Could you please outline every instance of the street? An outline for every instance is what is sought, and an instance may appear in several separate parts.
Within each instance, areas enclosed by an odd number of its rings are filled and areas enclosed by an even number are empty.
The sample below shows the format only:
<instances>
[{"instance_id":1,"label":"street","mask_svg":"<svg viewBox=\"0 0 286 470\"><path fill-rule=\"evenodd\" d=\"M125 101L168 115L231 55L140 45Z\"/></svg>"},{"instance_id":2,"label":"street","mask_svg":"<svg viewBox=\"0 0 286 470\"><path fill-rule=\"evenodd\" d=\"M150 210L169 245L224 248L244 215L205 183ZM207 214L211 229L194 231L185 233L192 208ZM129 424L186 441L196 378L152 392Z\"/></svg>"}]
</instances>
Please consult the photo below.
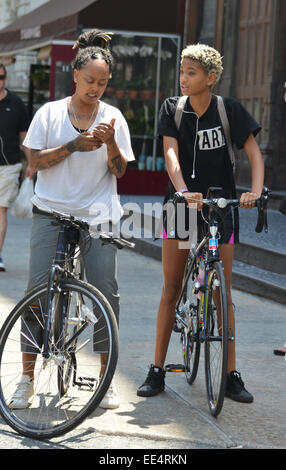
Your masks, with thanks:
<instances>
[{"instance_id":1,"label":"street","mask_svg":"<svg viewBox=\"0 0 286 470\"><path fill-rule=\"evenodd\" d=\"M161 262L126 249L120 251L118 257L118 274L121 299L120 336L120 352L115 381L121 397L121 404L118 409L106 411L99 408L77 428L65 436L46 442L40 442L19 436L0 419L0 449L199 449L218 449L235 448L260 449L264 448L286 449L285 418L286 414L285 383L286 362L284 358L273 356L273 349L284 344L286 332L285 306L278 303L235 290L233 292L233 299L236 309L237 341L237 367L241 372L246 387L254 396L254 404L244 405L226 399L221 413L217 419L211 417L207 406L203 361L200 365L197 379L193 387L188 385L183 374L166 374L166 391L156 397L145 399L136 396L136 389L145 379L148 368L153 359L156 314L162 285ZM0 274L0 324L23 294L26 286L29 238L31 221L18 219L9 214L9 224L3 256L7 271ZM179 337L174 333L171 339L167 362L182 362Z\"/></svg>"}]
</instances>

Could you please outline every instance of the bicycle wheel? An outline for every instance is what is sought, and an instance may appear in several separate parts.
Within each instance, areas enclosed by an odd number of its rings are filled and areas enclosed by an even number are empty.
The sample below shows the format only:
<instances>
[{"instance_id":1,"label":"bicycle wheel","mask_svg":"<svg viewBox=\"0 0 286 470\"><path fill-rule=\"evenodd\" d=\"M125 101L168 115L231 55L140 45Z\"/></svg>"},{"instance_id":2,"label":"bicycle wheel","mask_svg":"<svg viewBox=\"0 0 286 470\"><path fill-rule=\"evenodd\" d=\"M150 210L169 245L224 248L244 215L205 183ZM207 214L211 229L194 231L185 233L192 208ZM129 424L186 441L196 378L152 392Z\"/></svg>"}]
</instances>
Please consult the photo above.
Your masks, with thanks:
<instances>
[{"instance_id":1,"label":"bicycle wheel","mask_svg":"<svg viewBox=\"0 0 286 470\"><path fill-rule=\"evenodd\" d=\"M41 353L44 324L44 309L47 290L47 285L40 286L27 294L25 298L17 304L5 322L0 332L0 412L5 421L16 431L25 436L38 439L47 439L67 433L83 421L98 405L103 398L111 382L115 370L118 353L118 330L116 320L110 305L105 298L98 290L86 283L76 280L66 280L61 283L61 293L53 295L52 304L52 325L49 337L49 356L46 360ZM9 404L17 383L22 374L22 350L35 356L34 392L29 408L24 410L10 409ZM105 370L102 370L101 358L104 354L106 361Z\"/></svg>"},{"instance_id":2,"label":"bicycle wheel","mask_svg":"<svg viewBox=\"0 0 286 470\"><path fill-rule=\"evenodd\" d=\"M217 416L220 412L222 408L224 399L227 373L228 347L228 321L227 298L224 275L222 266L220 262L215 262L212 266L208 274L207 307L205 322L206 335L205 346L205 375L208 400L210 411L213 416Z\"/></svg>"},{"instance_id":3,"label":"bicycle wheel","mask_svg":"<svg viewBox=\"0 0 286 470\"><path fill-rule=\"evenodd\" d=\"M193 270L189 277L182 300L183 304L181 308L185 314L185 318L187 321L187 326L184 326L181 335L182 350L185 369L185 374L187 382L191 385L196 378L198 370L200 355L200 336L198 312L199 301L196 293L194 284L196 277L194 270Z\"/></svg>"}]
</instances>

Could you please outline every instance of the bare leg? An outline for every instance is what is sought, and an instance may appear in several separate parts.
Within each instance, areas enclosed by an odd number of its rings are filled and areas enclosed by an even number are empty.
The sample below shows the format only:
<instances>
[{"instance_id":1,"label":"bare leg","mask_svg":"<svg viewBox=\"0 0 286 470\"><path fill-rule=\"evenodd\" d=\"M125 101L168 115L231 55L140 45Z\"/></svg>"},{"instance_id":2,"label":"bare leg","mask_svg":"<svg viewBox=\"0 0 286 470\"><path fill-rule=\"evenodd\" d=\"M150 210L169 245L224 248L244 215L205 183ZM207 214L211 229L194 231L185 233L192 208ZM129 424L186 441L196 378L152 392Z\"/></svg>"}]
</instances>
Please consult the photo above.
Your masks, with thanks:
<instances>
[{"instance_id":1,"label":"bare leg","mask_svg":"<svg viewBox=\"0 0 286 470\"><path fill-rule=\"evenodd\" d=\"M235 319L234 311L233 307L231 291L232 271L232 265L234 253L234 246L231 244L224 244L219 247L220 258L223 265L226 284L227 295L228 305L228 314L229 334L235 338ZM236 369L236 362L235 339L233 341L229 341L228 354L228 373Z\"/></svg>"},{"instance_id":2,"label":"bare leg","mask_svg":"<svg viewBox=\"0 0 286 470\"><path fill-rule=\"evenodd\" d=\"M5 207L0 207L0 252L1 252L3 247L6 233L7 229L7 208Z\"/></svg>"},{"instance_id":3,"label":"bare leg","mask_svg":"<svg viewBox=\"0 0 286 470\"><path fill-rule=\"evenodd\" d=\"M108 357L107 354L100 354L101 364L100 376L101 378L104 373L106 368L107 360Z\"/></svg>"},{"instance_id":4,"label":"bare leg","mask_svg":"<svg viewBox=\"0 0 286 470\"><path fill-rule=\"evenodd\" d=\"M163 274L164 280L161 298L159 306L157 318L156 335L155 356L154 365L163 368L166 356L170 338L174 322L175 306L181 290L184 271L186 261L189 251L188 249L179 249L179 241L171 239L164 239L162 243L162 254Z\"/></svg>"},{"instance_id":5,"label":"bare leg","mask_svg":"<svg viewBox=\"0 0 286 470\"><path fill-rule=\"evenodd\" d=\"M34 370L37 357L37 355L36 354L28 353L24 353L22 354L23 370L23 375L27 375L32 379L34 379Z\"/></svg>"}]
</instances>

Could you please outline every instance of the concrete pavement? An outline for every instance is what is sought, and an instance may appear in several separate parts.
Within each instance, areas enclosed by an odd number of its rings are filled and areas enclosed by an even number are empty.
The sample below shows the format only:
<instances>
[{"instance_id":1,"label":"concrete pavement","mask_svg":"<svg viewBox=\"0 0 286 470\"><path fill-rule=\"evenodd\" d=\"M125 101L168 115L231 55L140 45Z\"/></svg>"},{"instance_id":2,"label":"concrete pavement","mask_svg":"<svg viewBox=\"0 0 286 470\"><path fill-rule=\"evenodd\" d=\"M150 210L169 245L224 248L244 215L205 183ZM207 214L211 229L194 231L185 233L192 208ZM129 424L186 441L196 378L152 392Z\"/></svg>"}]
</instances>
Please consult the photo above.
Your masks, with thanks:
<instances>
[{"instance_id":1,"label":"concrete pavement","mask_svg":"<svg viewBox=\"0 0 286 470\"><path fill-rule=\"evenodd\" d=\"M241 370L246 386L255 396L254 404L242 405L226 399L220 416L216 419L212 418L207 407L203 364L200 365L198 378L191 388L187 383L183 374L167 374L165 392L156 397L147 399L137 397L136 390L145 378L148 367L153 359L155 323L162 282L161 265L159 261L128 250L123 250L119 252L118 270L121 300L120 341L120 353L115 380L121 396L121 405L119 409L106 411L98 409L83 423L69 434L48 442L39 442L18 436L0 419L0 448L21 449L29 448L38 449L190 449L224 449L230 447L259 448L286 448L285 419L286 412L285 385L286 364L283 358L273 356L273 349L284 344L286 332L285 305L281 304L238 291L233 292L237 321L237 368ZM9 215L9 223L6 243L3 252L7 273L0 273L0 325L18 300L22 297L26 286L30 220L21 220ZM173 333L166 362L181 362L179 336Z\"/></svg>"}]
</instances>

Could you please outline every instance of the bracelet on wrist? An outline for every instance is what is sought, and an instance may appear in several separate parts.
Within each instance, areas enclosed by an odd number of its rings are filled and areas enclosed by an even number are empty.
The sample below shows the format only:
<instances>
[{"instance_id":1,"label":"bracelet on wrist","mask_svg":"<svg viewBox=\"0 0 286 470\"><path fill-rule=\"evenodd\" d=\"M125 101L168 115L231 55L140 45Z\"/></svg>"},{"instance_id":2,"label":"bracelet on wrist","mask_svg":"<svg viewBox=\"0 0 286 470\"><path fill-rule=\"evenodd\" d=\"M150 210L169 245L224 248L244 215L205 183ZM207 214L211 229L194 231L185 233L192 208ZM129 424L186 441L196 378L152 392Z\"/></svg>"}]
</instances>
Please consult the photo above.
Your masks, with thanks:
<instances>
[{"instance_id":1,"label":"bracelet on wrist","mask_svg":"<svg viewBox=\"0 0 286 470\"><path fill-rule=\"evenodd\" d=\"M181 189L178 191L182 194L186 192L189 192L189 190L185 188L186 189Z\"/></svg>"}]
</instances>

